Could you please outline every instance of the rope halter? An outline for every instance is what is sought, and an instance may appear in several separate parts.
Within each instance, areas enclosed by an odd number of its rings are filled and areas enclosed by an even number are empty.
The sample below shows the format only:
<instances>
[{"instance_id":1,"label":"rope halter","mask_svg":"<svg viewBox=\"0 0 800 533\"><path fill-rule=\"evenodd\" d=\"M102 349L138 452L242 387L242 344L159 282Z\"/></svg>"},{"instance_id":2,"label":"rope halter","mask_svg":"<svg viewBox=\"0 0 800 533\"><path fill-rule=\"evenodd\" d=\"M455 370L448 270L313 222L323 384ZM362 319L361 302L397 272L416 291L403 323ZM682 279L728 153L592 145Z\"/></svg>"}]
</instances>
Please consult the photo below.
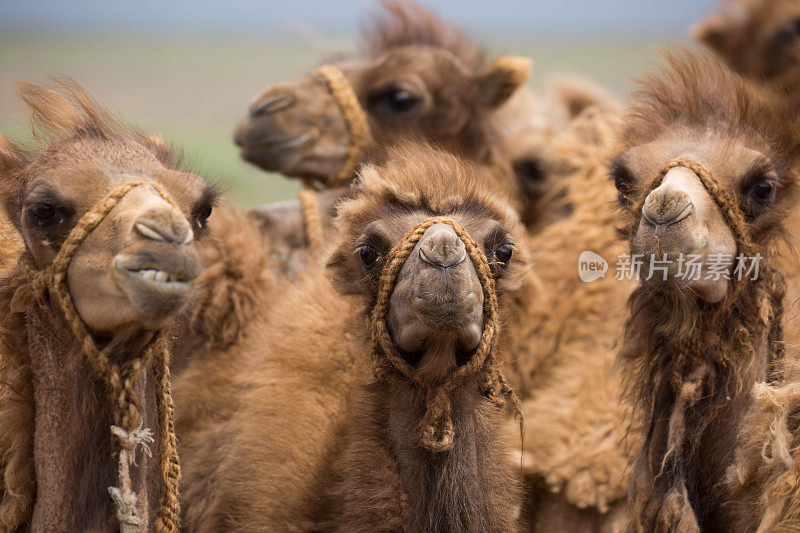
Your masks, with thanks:
<instances>
[{"instance_id":1,"label":"rope halter","mask_svg":"<svg viewBox=\"0 0 800 533\"><path fill-rule=\"evenodd\" d=\"M120 487L108 487L109 491L118 508L117 514L122 532L138 531L142 520L138 513L137 496L133 490L129 473L130 464L134 464L136 447L141 447L149 455L148 443L153 441L151 430L143 427L134 386L136 380L153 360L157 359L154 366L161 433L159 465L165 489L155 528L158 532L177 531L179 520L178 487L180 473L174 428L174 410L170 388L169 355L167 347L167 328L157 332L144 347L141 356L120 365L111 360L107 351L99 349L87 327L77 311L67 283L67 272L73 256L82 243L124 197L129 192L140 185L155 189L165 201L177 209L176 205L164 188L155 182L143 180L124 184L108 194L83 215L65 240L51 265L33 274L32 285L40 306L47 308L47 294L54 296L73 334L80 344L85 359L98 378L104 382L113 399L114 424L109 428L118 446L118 474Z\"/></svg>"},{"instance_id":2,"label":"rope halter","mask_svg":"<svg viewBox=\"0 0 800 533\"><path fill-rule=\"evenodd\" d=\"M344 74L335 66L331 64L319 66L313 73L322 78L327 88L340 110L346 124L350 137L350 143L347 149L347 158L343 166L332 178L330 185L334 185L353 178L356 170L367 148L373 142L367 116L360 104L356 93Z\"/></svg>"},{"instance_id":3,"label":"rope halter","mask_svg":"<svg viewBox=\"0 0 800 533\"><path fill-rule=\"evenodd\" d=\"M482 374L481 390L496 405L503 406L508 399L520 415L518 399L497 368L492 352L500 327L497 297L494 278L485 255L477 244L461 225L449 218L443 217L433 217L415 226L391 250L379 279L377 301L371 315L371 333L374 346L376 376L380 379L387 377L392 369L407 379L415 386L425 392L425 413L419 425L419 436L424 447L432 452L444 452L453 449L455 432L451 418L451 392L473 375ZM397 278L407 259L427 229L438 222L451 226L464 244L480 280L484 298L483 308L484 328L479 344L469 361L453 370L450 374L433 384L421 379L414 368L402 357L393 344L387 322L389 303Z\"/></svg>"}]
</instances>

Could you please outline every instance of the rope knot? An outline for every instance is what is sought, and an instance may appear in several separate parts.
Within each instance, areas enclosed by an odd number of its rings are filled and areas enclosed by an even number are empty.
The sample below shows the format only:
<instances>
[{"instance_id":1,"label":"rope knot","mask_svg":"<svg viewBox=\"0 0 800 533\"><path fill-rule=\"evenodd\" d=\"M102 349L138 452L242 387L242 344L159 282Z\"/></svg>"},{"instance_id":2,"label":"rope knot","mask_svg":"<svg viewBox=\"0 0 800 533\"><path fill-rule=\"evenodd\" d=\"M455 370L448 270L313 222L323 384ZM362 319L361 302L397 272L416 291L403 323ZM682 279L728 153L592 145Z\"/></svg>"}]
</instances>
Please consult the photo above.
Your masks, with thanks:
<instances>
[{"instance_id":1,"label":"rope knot","mask_svg":"<svg viewBox=\"0 0 800 533\"><path fill-rule=\"evenodd\" d=\"M136 451L137 447L141 447L145 455L152 458L152 453L149 444L154 442L154 437L151 428L143 428L143 422L140 421L139 427L128 432L120 427L112 425L111 430L112 434L118 438L122 448L130 451L130 464L138 465L136 461Z\"/></svg>"},{"instance_id":2,"label":"rope knot","mask_svg":"<svg viewBox=\"0 0 800 533\"><path fill-rule=\"evenodd\" d=\"M420 437L423 444L427 449L435 453L452 450L455 433L451 418L451 401L448 394L443 387L429 389L426 395L426 412L420 424Z\"/></svg>"}]
</instances>

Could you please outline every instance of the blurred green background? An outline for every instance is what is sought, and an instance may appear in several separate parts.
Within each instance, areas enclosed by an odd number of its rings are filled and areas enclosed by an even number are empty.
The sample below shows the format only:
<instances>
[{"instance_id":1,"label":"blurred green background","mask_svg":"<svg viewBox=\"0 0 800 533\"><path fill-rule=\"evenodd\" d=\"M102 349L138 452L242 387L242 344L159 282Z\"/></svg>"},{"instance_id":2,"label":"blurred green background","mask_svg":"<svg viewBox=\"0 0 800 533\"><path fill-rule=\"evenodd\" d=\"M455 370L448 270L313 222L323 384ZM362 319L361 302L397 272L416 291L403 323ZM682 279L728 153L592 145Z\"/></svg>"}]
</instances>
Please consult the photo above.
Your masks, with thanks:
<instances>
[{"instance_id":1,"label":"blurred green background","mask_svg":"<svg viewBox=\"0 0 800 533\"><path fill-rule=\"evenodd\" d=\"M298 32L284 31L279 38L265 38L253 33L219 32L127 32L0 31L0 132L13 137L28 135L27 113L14 93L13 82L20 79L47 83L47 76L67 75L78 81L100 101L125 120L145 130L162 133L166 138L183 146L196 171L223 184L234 202L245 207L286 198L300 189L298 183L262 171L240 160L230 134L253 96L267 85L300 77L336 49L355 50L355 31L335 41L325 40L322 46L316 36L301 28ZM657 47L668 44L664 36L684 41L685 26L656 36L642 35L620 37L612 35L535 38L480 34L478 41L492 52L525 55L535 58L531 84L540 87L549 76L557 72L577 73L594 79L622 96L631 88L631 78L658 60ZM353 10L352 19L357 20L362 13ZM686 26L694 15L686 14Z\"/></svg>"}]
</instances>

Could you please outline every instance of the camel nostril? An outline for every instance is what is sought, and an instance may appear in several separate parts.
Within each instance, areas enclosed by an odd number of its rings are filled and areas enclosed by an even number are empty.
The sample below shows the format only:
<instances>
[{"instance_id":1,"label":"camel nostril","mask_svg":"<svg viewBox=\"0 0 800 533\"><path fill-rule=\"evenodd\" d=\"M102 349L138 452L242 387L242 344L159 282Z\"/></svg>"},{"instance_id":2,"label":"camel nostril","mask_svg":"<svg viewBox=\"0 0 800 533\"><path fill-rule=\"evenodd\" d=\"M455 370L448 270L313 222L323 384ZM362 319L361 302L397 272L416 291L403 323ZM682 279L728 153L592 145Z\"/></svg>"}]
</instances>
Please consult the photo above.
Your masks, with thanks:
<instances>
[{"instance_id":1,"label":"camel nostril","mask_svg":"<svg viewBox=\"0 0 800 533\"><path fill-rule=\"evenodd\" d=\"M179 245L190 244L193 239L193 230L187 225L177 225L171 224L165 225L157 224L152 221L145 219L137 221L133 226L139 235L147 239L160 242L168 242Z\"/></svg>"},{"instance_id":2,"label":"camel nostril","mask_svg":"<svg viewBox=\"0 0 800 533\"><path fill-rule=\"evenodd\" d=\"M645 219L652 224L658 226L668 226L676 223L688 217L693 211L693 204L689 196L686 192L672 188L665 189L660 187L651 192L647 197L642 210L642 214Z\"/></svg>"},{"instance_id":3,"label":"camel nostril","mask_svg":"<svg viewBox=\"0 0 800 533\"><path fill-rule=\"evenodd\" d=\"M251 119L255 119L261 116L274 113L287 108L293 105L295 101L294 97L292 95L283 93L262 99L260 99L251 106L249 113Z\"/></svg>"}]
</instances>

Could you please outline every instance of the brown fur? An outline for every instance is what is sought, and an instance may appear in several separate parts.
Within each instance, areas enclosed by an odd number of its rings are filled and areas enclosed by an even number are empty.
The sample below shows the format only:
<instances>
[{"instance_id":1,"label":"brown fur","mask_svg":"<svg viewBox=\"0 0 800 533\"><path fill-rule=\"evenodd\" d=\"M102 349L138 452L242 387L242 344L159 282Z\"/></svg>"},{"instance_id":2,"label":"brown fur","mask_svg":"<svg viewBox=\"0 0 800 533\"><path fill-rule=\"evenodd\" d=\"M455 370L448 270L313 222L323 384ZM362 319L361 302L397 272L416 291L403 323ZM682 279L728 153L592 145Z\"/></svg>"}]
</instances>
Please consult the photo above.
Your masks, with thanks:
<instances>
[{"instance_id":1,"label":"brown fur","mask_svg":"<svg viewBox=\"0 0 800 533\"><path fill-rule=\"evenodd\" d=\"M234 529L307 529L344 530L381 528L503 530L511 529L519 504L507 452L492 427L499 422L497 412L470 387L461 388L452 414L463 439L454 451L433 457L405 436L414 430L421 406L415 392L369 379L371 343L365 317L374 299L353 251L355 241L371 221L384 220L398 237L424 218L439 213L456 218L472 233L486 219L498 220L518 237L519 254L524 260L524 238L512 212L481 179L482 171L447 154L416 147L397 150L385 167L367 168L352 199L342 205L331 273L312 269L284 293L281 312L272 316L229 350L239 365L235 376L226 385L209 373L196 374L197 384L186 383L186 373L177 389L191 392L180 401L184 406L216 399L224 415L184 433L185 510L187 526L201 530ZM513 296L506 293L525 279L511 272L500 286L502 315L506 324L517 311ZM363 296L337 294L327 277L331 274L339 290L360 292ZM508 341L501 341L500 350L508 350Z\"/></svg>"},{"instance_id":2,"label":"brown fur","mask_svg":"<svg viewBox=\"0 0 800 533\"><path fill-rule=\"evenodd\" d=\"M575 528L599 531L618 528L623 512L629 454L621 444L625 433L619 422L624 418L625 408L619 401L620 383L611 370L616 352L616 342L621 333L625 302L632 289L632 283L615 280L612 265L605 278L586 284L577 277L578 256L585 250L595 251L611 262L626 249L616 234L613 186L609 185L605 165L605 152L611 148L619 116L615 112L593 109L578 117L556 143L575 158L575 170L563 180L568 201L576 207L569 215L544 228L530 240L537 283L535 296L529 296L519 325L510 329L518 352L508 365L509 376L521 396L527 429L524 442L526 486L531 493L531 501L526 510L532 529L544 531L561 520L581 524ZM513 438L515 428L509 422L508 435Z\"/></svg>"},{"instance_id":3,"label":"brown fur","mask_svg":"<svg viewBox=\"0 0 800 533\"><path fill-rule=\"evenodd\" d=\"M794 0L725 0L721 9L702 20L692 30L693 36L713 50L736 71L751 79L768 82L784 88L796 88L800 82L800 32L798 26L800 19L800 7Z\"/></svg>"},{"instance_id":4,"label":"brown fur","mask_svg":"<svg viewBox=\"0 0 800 533\"><path fill-rule=\"evenodd\" d=\"M618 157L611 169L627 199L624 205L639 206L658 170L673 158L688 154L708 167L719 184L747 211L740 175L748 161L738 161L737 145L767 156L778 177L780 190L776 202L767 212L747 221L746 232L762 257L760 280L731 283L728 295L720 304L709 304L687 290L670 283L643 283L631 296L625 340L618 357L627 383L627 399L635 414L643 415L647 437L633 468L630 495L636 529L690 530L711 529L751 530L758 522L756 511L730 503L731 494L718 484L730 462L742 418L754 404L750 392L754 383L771 379L770 368L781 355L781 302L785 289L772 252L790 208L795 205L800 137L779 100L738 78L710 58L669 54L667 70L657 78L646 79L625 121ZM641 214L628 208L626 232L632 239Z\"/></svg>"},{"instance_id":5,"label":"brown fur","mask_svg":"<svg viewBox=\"0 0 800 533\"><path fill-rule=\"evenodd\" d=\"M177 338L173 345L172 368L176 376L193 358L212 357L210 353L220 354L243 337L251 322L256 322L255 316L263 312L268 306L268 299L277 292L270 255L271 247L250 217L231 206L224 205L214 211L209 221L209 236L201 244L199 248L203 269L193 301L176 325Z\"/></svg>"}]
</instances>

